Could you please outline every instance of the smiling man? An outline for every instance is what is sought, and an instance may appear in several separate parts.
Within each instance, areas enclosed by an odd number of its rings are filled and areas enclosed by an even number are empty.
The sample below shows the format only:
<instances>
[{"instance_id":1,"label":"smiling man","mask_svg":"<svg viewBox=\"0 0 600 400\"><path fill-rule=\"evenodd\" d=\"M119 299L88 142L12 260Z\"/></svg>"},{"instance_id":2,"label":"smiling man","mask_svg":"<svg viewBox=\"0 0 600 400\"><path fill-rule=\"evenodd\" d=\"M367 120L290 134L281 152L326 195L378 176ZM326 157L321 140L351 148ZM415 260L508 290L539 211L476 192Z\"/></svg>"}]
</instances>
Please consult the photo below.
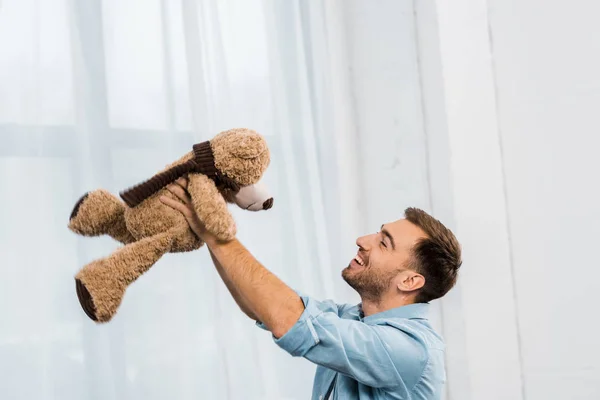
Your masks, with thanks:
<instances>
[{"instance_id":1,"label":"smiling man","mask_svg":"<svg viewBox=\"0 0 600 400\"><path fill-rule=\"evenodd\" d=\"M358 238L356 255L342 272L343 279L358 292L362 301L359 305L338 304L333 301L319 301L293 290L258 262L237 239L221 243L208 233L193 210L187 189L187 180L183 178L168 187L182 202L162 197L164 203L183 213L192 229L207 245L216 268L231 294L243 312L261 327L270 331L276 344L293 356L302 357L318 365L313 386L313 399L439 399L445 382L444 343L428 322L429 302L445 295L456 283L458 271L462 263L460 246L453 233L440 222L423 211L415 208L406 209L404 219L384 224L379 232Z\"/></svg>"}]
</instances>

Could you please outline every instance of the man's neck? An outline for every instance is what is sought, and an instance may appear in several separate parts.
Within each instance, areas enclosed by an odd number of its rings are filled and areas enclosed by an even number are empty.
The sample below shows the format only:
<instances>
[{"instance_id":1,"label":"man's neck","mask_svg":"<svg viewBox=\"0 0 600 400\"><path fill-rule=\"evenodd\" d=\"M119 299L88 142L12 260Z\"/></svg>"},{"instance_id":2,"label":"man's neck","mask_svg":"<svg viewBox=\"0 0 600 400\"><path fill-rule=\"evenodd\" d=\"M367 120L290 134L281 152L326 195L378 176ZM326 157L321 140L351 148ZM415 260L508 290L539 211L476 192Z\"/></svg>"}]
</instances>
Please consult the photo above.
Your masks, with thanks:
<instances>
[{"instance_id":1,"label":"man's neck","mask_svg":"<svg viewBox=\"0 0 600 400\"><path fill-rule=\"evenodd\" d=\"M382 297L378 299L372 299L366 298L361 296L362 301L361 305L362 311L365 317L372 315L395 308L415 303L414 302L414 296L402 295L397 294L392 297Z\"/></svg>"}]
</instances>

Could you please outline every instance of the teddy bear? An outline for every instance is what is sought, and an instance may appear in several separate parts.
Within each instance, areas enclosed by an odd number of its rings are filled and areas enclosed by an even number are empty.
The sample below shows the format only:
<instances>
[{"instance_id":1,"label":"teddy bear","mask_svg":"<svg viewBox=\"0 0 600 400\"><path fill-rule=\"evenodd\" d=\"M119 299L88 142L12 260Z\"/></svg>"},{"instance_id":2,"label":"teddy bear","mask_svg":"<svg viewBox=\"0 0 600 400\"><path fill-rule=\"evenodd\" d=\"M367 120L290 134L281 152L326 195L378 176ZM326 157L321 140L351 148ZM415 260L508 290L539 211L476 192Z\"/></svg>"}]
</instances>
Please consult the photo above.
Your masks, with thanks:
<instances>
[{"instance_id":1,"label":"teddy bear","mask_svg":"<svg viewBox=\"0 0 600 400\"><path fill-rule=\"evenodd\" d=\"M76 203L71 213L68 228L77 234L85 236L97 236L106 234L123 244L109 256L95 260L81 268L75 276L76 292L81 306L88 317L98 323L106 323L114 317L121 303L127 287L145 273L166 253L188 252L200 248L205 243L192 232L183 214L159 201L162 195L181 201L165 187L186 175L188 179L187 189L196 213L207 229L220 240L230 240L236 235L236 225L227 204L235 204L243 209L252 211L267 210L273 206L273 199L260 181L270 162L270 153L265 139L255 131L244 128L222 131L208 141L192 145L191 151L146 181L120 192L121 201L107 190L99 189L85 193Z\"/></svg>"}]
</instances>

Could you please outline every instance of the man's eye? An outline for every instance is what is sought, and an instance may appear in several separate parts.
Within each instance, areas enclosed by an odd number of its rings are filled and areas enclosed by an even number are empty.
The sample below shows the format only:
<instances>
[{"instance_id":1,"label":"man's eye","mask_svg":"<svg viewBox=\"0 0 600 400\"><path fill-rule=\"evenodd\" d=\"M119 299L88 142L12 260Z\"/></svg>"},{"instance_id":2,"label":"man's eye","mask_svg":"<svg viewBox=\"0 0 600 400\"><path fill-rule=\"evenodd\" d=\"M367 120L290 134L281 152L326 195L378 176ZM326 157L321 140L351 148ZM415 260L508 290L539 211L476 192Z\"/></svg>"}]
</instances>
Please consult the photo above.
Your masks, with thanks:
<instances>
[{"instance_id":1,"label":"man's eye","mask_svg":"<svg viewBox=\"0 0 600 400\"><path fill-rule=\"evenodd\" d=\"M381 241L381 244L385 247L387 248L387 246L384 241Z\"/></svg>"}]
</instances>

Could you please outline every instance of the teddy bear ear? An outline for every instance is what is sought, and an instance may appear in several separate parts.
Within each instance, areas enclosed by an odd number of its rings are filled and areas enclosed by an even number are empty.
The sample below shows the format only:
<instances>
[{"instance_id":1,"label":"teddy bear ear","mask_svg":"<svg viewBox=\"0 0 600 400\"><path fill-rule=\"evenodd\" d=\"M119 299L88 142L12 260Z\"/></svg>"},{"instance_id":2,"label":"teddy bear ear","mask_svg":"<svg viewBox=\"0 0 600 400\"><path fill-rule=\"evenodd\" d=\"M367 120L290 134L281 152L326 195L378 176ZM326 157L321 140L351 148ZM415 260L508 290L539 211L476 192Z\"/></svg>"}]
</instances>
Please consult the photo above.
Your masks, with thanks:
<instances>
[{"instance_id":1,"label":"teddy bear ear","mask_svg":"<svg viewBox=\"0 0 600 400\"><path fill-rule=\"evenodd\" d=\"M232 151L235 156L244 159L250 159L258 157L265 152L269 150L266 142L264 138L257 134L249 134L243 136L237 144L233 147Z\"/></svg>"}]
</instances>

